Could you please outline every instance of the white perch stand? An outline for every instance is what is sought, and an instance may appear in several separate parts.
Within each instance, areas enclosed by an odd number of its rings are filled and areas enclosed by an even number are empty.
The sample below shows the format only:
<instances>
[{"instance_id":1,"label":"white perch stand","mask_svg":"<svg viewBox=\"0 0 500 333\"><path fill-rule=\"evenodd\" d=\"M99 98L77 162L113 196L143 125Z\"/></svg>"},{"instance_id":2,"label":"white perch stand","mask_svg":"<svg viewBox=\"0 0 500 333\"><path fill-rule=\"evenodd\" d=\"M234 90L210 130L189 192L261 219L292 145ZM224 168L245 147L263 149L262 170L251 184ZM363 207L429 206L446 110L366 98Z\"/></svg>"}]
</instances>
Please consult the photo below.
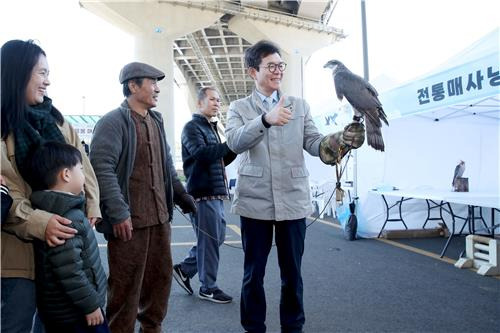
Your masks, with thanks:
<instances>
[{"instance_id":1,"label":"white perch stand","mask_svg":"<svg viewBox=\"0 0 500 333\"><path fill-rule=\"evenodd\" d=\"M477 269L477 273L481 275L500 275L499 259L500 249L500 245L496 239L475 235L468 235L466 238L466 257L458 260L455 264L456 267L461 268L469 268L473 267Z\"/></svg>"}]
</instances>

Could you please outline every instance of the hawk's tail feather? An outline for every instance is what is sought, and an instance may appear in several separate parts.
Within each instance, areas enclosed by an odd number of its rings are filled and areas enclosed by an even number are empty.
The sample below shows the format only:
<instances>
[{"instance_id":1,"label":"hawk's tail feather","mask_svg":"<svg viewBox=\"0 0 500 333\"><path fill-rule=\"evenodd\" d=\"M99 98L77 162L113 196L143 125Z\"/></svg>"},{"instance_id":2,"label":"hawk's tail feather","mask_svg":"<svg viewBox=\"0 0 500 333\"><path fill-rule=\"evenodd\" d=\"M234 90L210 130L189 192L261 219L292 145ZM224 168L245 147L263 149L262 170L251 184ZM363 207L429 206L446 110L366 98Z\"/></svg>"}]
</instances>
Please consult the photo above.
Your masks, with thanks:
<instances>
[{"instance_id":1,"label":"hawk's tail feather","mask_svg":"<svg viewBox=\"0 0 500 333\"><path fill-rule=\"evenodd\" d=\"M368 145L372 147L376 150L382 151L383 152L385 147L383 139L381 133L371 133L367 135L367 137Z\"/></svg>"},{"instance_id":2,"label":"hawk's tail feather","mask_svg":"<svg viewBox=\"0 0 500 333\"><path fill-rule=\"evenodd\" d=\"M382 121L388 126L389 126L389 125L386 114L385 113L382 107L380 107L382 106L378 107L379 112L379 116Z\"/></svg>"}]
</instances>

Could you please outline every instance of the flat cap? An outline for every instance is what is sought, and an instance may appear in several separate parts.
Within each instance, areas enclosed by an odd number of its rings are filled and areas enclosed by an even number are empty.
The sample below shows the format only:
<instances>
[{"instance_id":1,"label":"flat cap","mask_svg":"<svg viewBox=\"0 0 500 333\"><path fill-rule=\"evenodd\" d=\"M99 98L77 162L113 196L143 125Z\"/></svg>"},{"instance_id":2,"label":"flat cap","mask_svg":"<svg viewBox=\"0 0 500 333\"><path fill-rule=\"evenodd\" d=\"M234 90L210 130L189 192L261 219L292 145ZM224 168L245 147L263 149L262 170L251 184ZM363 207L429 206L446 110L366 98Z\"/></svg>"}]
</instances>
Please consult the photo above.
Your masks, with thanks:
<instances>
[{"instance_id":1,"label":"flat cap","mask_svg":"<svg viewBox=\"0 0 500 333\"><path fill-rule=\"evenodd\" d=\"M133 62L124 66L120 72L119 76L119 80L121 84L131 79L136 78L144 78L144 77L148 78L157 79L158 81L162 80L165 76L163 72L159 70L154 67L144 63L137 62Z\"/></svg>"}]
</instances>

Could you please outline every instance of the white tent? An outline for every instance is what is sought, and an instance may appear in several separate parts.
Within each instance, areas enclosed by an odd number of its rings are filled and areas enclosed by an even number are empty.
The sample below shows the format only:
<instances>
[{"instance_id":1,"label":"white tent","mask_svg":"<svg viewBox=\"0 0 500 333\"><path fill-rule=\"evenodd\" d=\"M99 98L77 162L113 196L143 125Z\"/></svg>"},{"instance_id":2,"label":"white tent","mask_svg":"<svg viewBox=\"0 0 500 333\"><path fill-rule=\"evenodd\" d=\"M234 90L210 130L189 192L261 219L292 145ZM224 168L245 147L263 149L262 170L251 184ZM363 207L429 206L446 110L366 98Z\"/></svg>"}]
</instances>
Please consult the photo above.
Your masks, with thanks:
<instances>
[{"instance_id":1,"label":"white tent","mask_svg":"<svg viewBox=\"0 0 500 333\"><path fill-rule=\"evenodd\" d=\"M499 69L499 50L500 30L496 29L452 59L436 71L382 94L380 98L390 120L390 127L383 127L383 134L386 145L386 153L379 153L365 145L358 151L358 209L357 213L359 225L358 231L361 236L372 237L377 235L385 219L385 208L381 196L370 190L376 188L425 189L451 191L451 183L454 170L460 159L466 162L466 170L463 177L468 177L470 191L498 194L500 186L499 179L500 78ZM421 228L427 212L426 202L422 200L412 200L404 203L403 217L409 228ZM454 210L457 214L466 215L466 206L455 205ZM387 224L386 229L402 229L404 225L395 222Z\"/></svg>"}]
</instances>

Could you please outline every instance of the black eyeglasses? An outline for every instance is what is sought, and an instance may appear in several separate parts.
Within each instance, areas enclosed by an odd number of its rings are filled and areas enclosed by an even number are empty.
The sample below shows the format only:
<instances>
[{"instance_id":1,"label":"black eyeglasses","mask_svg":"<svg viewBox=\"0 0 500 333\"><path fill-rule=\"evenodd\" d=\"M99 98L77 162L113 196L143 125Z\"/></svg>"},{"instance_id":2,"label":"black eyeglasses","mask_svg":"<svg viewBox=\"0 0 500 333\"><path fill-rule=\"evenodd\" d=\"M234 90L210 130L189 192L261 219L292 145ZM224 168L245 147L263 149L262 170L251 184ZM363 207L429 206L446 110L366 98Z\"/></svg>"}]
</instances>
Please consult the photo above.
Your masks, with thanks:
<instances>
[{"instance_id":1,"label":"black eyeglasses","mask_svg":"<svg viewBox=\"0 0 500 333\"><path fill-rule=\"evenodd\" d=\"M262 68L266 68L272 73L276 73L277 70L281 71L279 72L284 72L286 68L287 64L284 62L282 62L277 64L275 63L270 63L266 66L259 66Z\"/></svg>"}]
</instances>

